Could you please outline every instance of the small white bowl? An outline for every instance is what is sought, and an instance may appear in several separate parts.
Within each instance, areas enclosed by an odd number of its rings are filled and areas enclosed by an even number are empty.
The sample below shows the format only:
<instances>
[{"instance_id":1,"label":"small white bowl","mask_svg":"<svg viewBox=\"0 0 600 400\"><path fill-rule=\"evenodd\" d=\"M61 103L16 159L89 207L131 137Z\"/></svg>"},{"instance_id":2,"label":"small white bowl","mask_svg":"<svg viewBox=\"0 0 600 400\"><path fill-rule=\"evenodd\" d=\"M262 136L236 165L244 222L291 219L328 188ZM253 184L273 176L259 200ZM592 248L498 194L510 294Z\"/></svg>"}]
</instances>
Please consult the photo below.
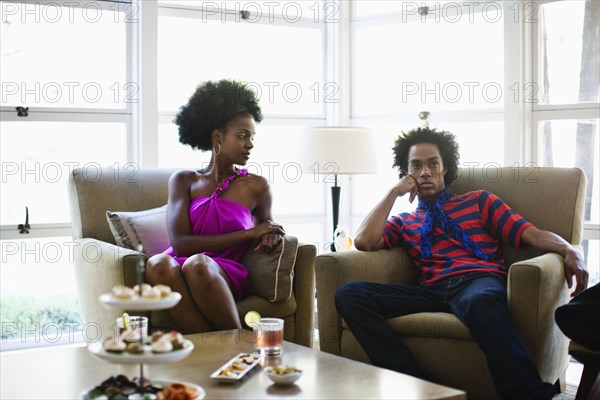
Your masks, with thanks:
<instances>
[{"instance_id":1,"label":"small white bowl","mask_svg":"<svg viewBox=\"0 0 600 400\"><path fill-rule=\"evenodd\" d=\"M298 371L282 374L277 374L273 372L273 367L266 367L265 371L268 377L273 381L275 385L291 385L295 383L302 375L302 371Z\"/></svg>"}]
</instances>

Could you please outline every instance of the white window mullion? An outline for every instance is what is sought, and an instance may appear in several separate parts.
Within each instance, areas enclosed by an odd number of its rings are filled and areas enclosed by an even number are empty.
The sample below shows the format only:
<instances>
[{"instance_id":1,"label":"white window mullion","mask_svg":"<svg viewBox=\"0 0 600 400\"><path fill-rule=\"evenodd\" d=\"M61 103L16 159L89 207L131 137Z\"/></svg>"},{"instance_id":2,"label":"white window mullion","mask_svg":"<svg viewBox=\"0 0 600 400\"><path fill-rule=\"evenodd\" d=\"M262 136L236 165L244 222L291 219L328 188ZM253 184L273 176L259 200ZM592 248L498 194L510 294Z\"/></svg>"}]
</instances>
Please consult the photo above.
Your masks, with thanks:
<instances>
[{"instance_id":1,"label":"white window mullion","mask_svg":"<svg viewBox=\"0 0 600 400\"><path fill-rule=\"evenodd\" d=\"M68 237L72 235L71 223L58 223L56 224L30 224L29 233L21 233L16 225L0 225L0 240L8 240L31 239L55 237L63 236Z\"/></svg>"},{"instance_id":2,"label":"white window mullion","mask_svg":"<svg viewBox=\"0 0 600 400\"><path fill-rule=\"evenodd\" d=\"M328 34L327 47L328 54L326 59L329 73L326 79L330 82L334 82L339 89L339 101L331 104L328 116L328 122L332 125L349 125L351 116L352 64L352 53L351 3L347 2L338 2L339 6L338 19L336 23L330 23L326 24Z\"/></svg>"},{"instance_id":3,"label":"white window mullion","mask_svg":"<svg viewBox=\"0 0 600 400\"><path fill-rule=\"evenodd\" d=\"M531 131L530 117L531 113L531 105L525 101L523 97L524 89L531 80L526 55L529 50L528 41L531 24L525 24L521 18L515 19L509 17L516 6L512 3L503 3L504 15L507 15L504 19L504 75L505 79L504 90L504 127L505 139L504 143L505 165L523 164L531 160L531 135L527 132Z\"/></svg>"},{"instance_id":4,"label":"white window mullion","mask_svg":"<svg viewBox=\"0 0 600 400\"><path fill-rule=\"evenodd\" d=\"M135 0L140 8L140 22L135 25L135 32L132 32L134 37L132 41L134 45L133 73L140 87L140 101L135 104L133 111L133 124L132 146L134 150L133 161L138 162L145 167L157 167L159 158L158 141L158 87L157 83L158 71L157 61L158 57L158 0Z\"/></svg>"}]
</instances>

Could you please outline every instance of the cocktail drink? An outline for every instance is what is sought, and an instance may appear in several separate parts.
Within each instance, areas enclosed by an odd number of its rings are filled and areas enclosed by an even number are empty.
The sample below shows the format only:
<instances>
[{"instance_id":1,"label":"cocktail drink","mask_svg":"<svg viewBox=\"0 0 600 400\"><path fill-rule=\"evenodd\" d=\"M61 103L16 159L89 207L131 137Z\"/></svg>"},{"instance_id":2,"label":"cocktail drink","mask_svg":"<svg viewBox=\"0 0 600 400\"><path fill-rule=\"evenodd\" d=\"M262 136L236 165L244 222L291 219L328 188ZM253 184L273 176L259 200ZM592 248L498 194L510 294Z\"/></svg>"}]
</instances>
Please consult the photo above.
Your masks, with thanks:
<instances>
[{"instance_id":1,"label":"cocktail drink","mask_svg":"<svg viewBox=\"0 0 600 400\"><path fill-rule=\"evenodd\" d=\"M284 322L282 319L274 318L262 318L259 322L253 325L255 345L255 350L266 356L281 356L283 352L284 326Z\"/></svg>"},{"instance_id":2,"label":"cocktail drink","mask_svg":"<svg viewBox=\"0 0 600 400\"><path fill-rule=\"evenodd\" d=\"M128 316L127 318L121 317L117 318L116 320L118 331L118 338L126 342L139 342L143 338L148 337L148 318L140 316ZM126 324L124 319L127 319ZM124 326L127 325L127 328Z\"/></svg>"}]
</instances>

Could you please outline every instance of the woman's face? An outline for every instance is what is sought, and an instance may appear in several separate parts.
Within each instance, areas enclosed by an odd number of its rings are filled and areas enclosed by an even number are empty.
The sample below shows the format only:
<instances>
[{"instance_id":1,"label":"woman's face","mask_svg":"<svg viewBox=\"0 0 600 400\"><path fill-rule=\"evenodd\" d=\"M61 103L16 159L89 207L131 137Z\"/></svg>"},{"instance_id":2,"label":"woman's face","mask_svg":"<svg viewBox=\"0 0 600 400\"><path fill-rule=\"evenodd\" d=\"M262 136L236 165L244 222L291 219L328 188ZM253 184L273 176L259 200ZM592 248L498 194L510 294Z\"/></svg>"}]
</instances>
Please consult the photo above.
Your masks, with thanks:
<instances>
[{"instance_id":1,"label":"woman's face","mask_svg":"<svg viewBox=\"0 0 600 400\"><path fill-rule=\"evenodd\" d=\"M236 117L227 125L226 129L223 133L221 143L220 141L221 151L218 157L224 161L239 165L245 165L249 159L252 148L254 147L253 143L256 127L255 119L250 115L241 115Z\"/></svg>"}]
</instances>

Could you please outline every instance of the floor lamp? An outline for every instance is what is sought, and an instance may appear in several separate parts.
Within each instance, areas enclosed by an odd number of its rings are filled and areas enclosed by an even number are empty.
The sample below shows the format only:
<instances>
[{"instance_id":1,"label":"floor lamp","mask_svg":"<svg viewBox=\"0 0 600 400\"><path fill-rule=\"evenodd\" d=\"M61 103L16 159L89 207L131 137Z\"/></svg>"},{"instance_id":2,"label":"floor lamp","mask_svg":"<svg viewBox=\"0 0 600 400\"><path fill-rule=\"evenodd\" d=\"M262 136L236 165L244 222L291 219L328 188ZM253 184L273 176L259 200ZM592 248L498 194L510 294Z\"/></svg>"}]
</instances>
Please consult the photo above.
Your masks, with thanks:
<instances>
[{"instance_id":1,"label":"floor lamp","mask_svg":"<svg viewBox=\"0 0 600 400\"><path fill-rule=\"evenodd\" d=\"M339 217L339 207L341 188L338 184L338 175L369 174L377 172L377 165L373 135L369 129L360 127L313 127L307 128L302 136L301 142L302 154L307 162L309 171L328 176L328 180L333 177L333 184L331 188L333 225L333 232L337 228ZM330 250L336 251L333 241Z\"/></svg>"}]
</instances>

